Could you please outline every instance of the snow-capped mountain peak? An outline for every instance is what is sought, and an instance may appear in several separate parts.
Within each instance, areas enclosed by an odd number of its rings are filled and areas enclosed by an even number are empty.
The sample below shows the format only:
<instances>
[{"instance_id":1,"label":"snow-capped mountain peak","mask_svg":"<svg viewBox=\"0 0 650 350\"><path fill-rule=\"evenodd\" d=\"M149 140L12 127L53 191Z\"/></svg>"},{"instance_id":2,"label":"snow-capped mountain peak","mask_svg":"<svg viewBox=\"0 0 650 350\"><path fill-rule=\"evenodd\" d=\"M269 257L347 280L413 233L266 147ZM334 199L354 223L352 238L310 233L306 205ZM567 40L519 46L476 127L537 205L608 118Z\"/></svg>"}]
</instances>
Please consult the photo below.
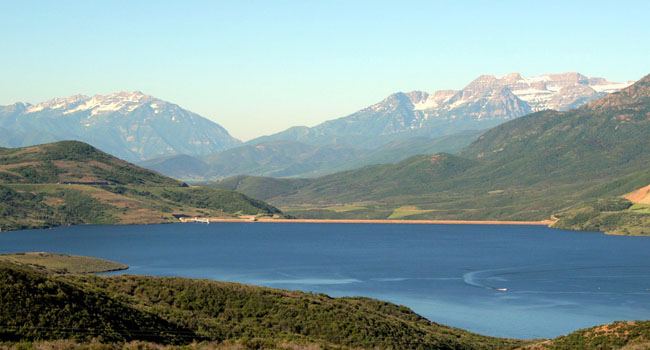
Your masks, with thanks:
<instances>
[{"instance_id":1,"label":"snow-capped mountain peak","mask_svg":"<svg viewBox=\"0 0 650 350\"><path fill-rule=\"evenodd\" d=\"M137 91L130 92L121 91L114 93L94 96L76 95L65 98L56 98L35 105L17 104L10 108L0 108L0 127L10 130L48 133L49 141L54 140L72 139L88 142L101 149L126 160L135 161L174 153L205 154L215 152L240 143L219 125L176 105Z\"/></svg>"},{"instance_id":2,"label":"snow-capped mountain peak","mask_svg":"<svg viewBox=\"0 0 650 350\"><path fill-rule=\"evenodd\" d=\"M140 91L129 92L124 91L114 93L105 95L95 95L91 97L83 95L75 95L64 98L55 98L36 105L30 105L27 109L26 113L33 113L40 112L47 109L52 110L62 110L64 114L69 114L81 111L86 111L91 110L91 115L115 112L130 112L150 101L157 100L153 97L145 94Z\"/></svg>"},{"instance_id":3,"label":"snow-capped mountain peak","mask_svg":"<svg viewBox=\"0 0 650 350\"><path fill-rule=\"evenodd\" d=\"M488 90L493 90L505 87L509 89L515 96L529 105L532 111L538 111L547 109L560 110L566 110L600 97L606 93L610 93L631 85L634 81L629 81L622 83L613 83L601 78L591 78L575 72L557 74L545 74L537 76L525 77L518 73L512 73L502 76L483 75L473 81L462 90L466 94L472 95L484 93Z\"/></svg>"},{"instance_id":4,"label":"snow-capped mountain peak","mask_svg":"<svg viewBox=\"0 0 650 350\"><path fill-rule=\"evenodd\" d=\"M511 73L501 76L483 75L475 79L461 90L445 90L428 93L424 91L399 92L392 94L380 102L344 117L326 122L310 129L301 135L280 133L270 137L289 137L293 140L302 140L306 142L333 143L347 143L362 147L375 147L385 141L412 136L438 137L468 130L485 129L524 115L545 109L562 110L576 108L592 100L631 84L632 82L612 83L600 78L590 78L578 73L571 72L559 74L549 74L527 77L519 73Z\"/></svg>"},{"instance_id":5,"label":"snow-capped mountain peak","mask_svg":"<svg viewBox=\"0 0 650 350\"><path fill-rule=\"evenodd\" d=\"M144 94L139 91L130 92L122 91L106 95L95 95L72 109L66 110L65 114L75 113L75 112L91 110L91 116L99 114L117 112L131 112L148 102L154 100L152 96Z\"/></svg>"}]
</instances>

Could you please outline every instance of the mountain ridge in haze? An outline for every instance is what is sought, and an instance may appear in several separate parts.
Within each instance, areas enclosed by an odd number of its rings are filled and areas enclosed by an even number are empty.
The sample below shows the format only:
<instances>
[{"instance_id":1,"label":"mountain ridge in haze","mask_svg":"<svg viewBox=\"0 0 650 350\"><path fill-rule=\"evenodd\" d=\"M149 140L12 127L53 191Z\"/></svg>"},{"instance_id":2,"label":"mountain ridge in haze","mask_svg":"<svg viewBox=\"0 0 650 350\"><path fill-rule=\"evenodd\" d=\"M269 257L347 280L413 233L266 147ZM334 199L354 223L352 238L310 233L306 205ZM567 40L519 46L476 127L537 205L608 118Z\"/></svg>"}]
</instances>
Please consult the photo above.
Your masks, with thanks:
<instances>
[{"instance_id":1,"label":"mountain ridge in haze","mask_svg":"<svg viewBox=\"0 0 650 350\"><path fill-rule=\"evenodd\" d=\"M578 107L590 101L629 85L633 82L612 83L600 78L589 78L578 73L548 74L527 78L518 73L512 73L501 77L486 75L478 77L461 90L443 90L430 94L424 91L400 92L392 94L380 102L344 117L324 122L314 127L296 126L275 134L261 137L248 141L248 145L277 140L293 140L315 145L336 144L346 144L358 147L373 148L394 140L413 137L438 137L469 130L487 129L507 121L530 113L547 109L566 110Z\"/></svg>"},{"instance_id":2,"label":"mountain ridge in haze","mask_svg":"<svg viewBox=\"0 0 650 350\"><path fill-rule=\"evenodd\" d=\"M374 149L365 149L342 145L329 145L317 146L294 141L276 140L253 145L247 144L205 156L197 157L186 155L173 155L151 159L137 164L141 166L181 180L191 182L216 180L230 176L245 174L250 175L280 177L315 177L346 170L354 169L367 165L397 162L414 155L446 152L455 153L475 140L483 131L471 131L433 139L424 137L395 140Z\"/></svg>"},{"instance_id":3,"label":"mountain ridge in haze","mask_svg":"<svg viewBox=\"0 0 650 350\"><path fill-rule=\"evenodd\" d=\"M296 126L279 133L254 139L242 146L192 160L185 156L167 157L150 160L139 164L170 176L189 181L215 180L224 177L242 174L279 177L315 177L368 165L399 162L413 155L443 152L455 153L471 143L480 133L475 130L485 130L512 119L537 111L549 109L566 110L578 107L591 100L612 92L631 83L611 83L601 78L589 78L578 73L548 74L527 78L516 72L499 77L484 74L474 80L461 90L442 90L431 94L421 91L392 94L382 101L346 117L327 121L313 128ZM334 156L328 159L318 156L324 153Z\"/></svg>"},{"instance_id":4,"label":"mountain ridge in haze","mask_svg":"<svg viewBox=\"0 0 650 350\"><path fill-rule=\"evenodd\" d=\"M77 140L89 143L111 154L129 161L138 161L168 154L183 153L203 155L232 147L242 143L230 135L223 127L199 115L183 109L175 104L164 101L138 91L130 92L123 91L105 95L90 96L76 95L65 98L56 98L35 105L20 102L7 106L0 106L0 127L9 131L12 138L3 141L2 146L18 147L63 140ZM21 142L20 137L25 135L33 135Z\"/></svg>"}]
</instances>

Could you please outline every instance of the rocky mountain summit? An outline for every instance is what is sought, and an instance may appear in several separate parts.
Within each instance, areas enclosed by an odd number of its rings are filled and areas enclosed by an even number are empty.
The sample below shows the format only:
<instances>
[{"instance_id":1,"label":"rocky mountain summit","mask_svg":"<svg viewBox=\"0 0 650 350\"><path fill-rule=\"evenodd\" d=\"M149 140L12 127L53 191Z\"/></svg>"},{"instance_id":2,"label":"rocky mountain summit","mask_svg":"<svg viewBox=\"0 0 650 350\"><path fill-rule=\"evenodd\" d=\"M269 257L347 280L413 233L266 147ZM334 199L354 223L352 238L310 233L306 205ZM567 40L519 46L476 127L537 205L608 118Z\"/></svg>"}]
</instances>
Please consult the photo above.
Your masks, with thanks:
<instances>
[{"instance_id":1,"label":"rocky mountain summit","mask_svg":"<svg viewBox=\"0 0 650 350\"><path fill-rule=\"evenodd\" d=\"M527 78L516 72L499 77L487 75L480 76L461 90L441 90L430 94L424 91L400 92L391 95L382 101L345 117L325 122L312 128L295 127L274 135L262 137L248 142L253 144L273 140L293 140L317 145L332 144L347 144L359 147L375 147L399 139L414 137L438 137L452 134L467 130L477 130L489 128L518 117L534 112L549 109L563 111L576 108L590 101L628 86L634 82L613 83L601 78L590 78L578 73L547 74Z\"/></svg>"},{"instance_id":2,"label":"rocky mountain summit","mask_svg":"<svg viewBox=\"0 0 650 350\"><path fill-rule=\"evenodd\" d=\"M240 143L219 125L199 115L183 109L175 104L135 91L92 96L76 95L65 98L57 98L34 105L20 102L7 106L0 107L0 126L7 135L5 142L12 141L16 144L0 144L0 146L16 147L67 139L78 140L90 143L107 152L130 161L137 161L168 154L183 153L200 155L212 153L232 147Z\"/></svg>"}]
</instances>

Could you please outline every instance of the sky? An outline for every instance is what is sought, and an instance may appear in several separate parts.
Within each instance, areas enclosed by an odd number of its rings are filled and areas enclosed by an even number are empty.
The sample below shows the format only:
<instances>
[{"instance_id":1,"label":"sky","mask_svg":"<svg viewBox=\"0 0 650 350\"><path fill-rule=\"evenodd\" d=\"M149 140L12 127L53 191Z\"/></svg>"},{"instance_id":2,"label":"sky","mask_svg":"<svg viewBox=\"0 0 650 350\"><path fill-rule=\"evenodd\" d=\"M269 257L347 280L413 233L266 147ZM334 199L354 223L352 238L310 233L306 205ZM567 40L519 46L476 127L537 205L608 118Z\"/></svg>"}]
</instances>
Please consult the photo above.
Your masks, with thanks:
<instances>
[{"instance_id":1,"label":"sky","mask_svg":"<svg viewBox=\"0 0 650 350\"><path fill-rule=\"evenodd\" d=\"M636 80L650 73L650 1L244 1L119 1L4 1L0 10L0 106L20 101L37 103L53 98L80 94L89 95L138 90L188 109L222 125L235 137L244 140L281 131L295 125L314 126L326 120L342 117L377 102L396 91L460 89L479 75L518 72L526 76L573 71L614 81Z\"/></svg>"}]
</instances>

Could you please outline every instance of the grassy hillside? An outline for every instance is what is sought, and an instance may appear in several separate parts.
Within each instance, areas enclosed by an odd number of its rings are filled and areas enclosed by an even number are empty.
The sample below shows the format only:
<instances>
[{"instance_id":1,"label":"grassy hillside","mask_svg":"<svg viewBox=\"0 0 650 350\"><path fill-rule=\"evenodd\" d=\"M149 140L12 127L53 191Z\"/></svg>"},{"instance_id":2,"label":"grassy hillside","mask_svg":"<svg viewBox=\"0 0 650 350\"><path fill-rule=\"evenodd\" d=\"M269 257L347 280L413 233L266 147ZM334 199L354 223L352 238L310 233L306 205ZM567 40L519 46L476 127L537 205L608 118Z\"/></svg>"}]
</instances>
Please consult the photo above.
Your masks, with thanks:
<instances>
[{"instance_id":1,"label":"grassy hillside","mask_svg":"<svg viewBox=\"0 0 650 350\"><path fill-rule=\"evenodd\" d=\"M183 185L181 182L145 169L140 168L105 153L87 144L76 141L63 141L53 143L28 147L0 150L0 183L7 184L26 183L35 184L69 182L104 182L122 185L153 186L172 186L179 187Z\"/></svg>"},{"instance_id":2,"label":"grassy hillside","mask_svg":"<svg viewBox=\"0 0 650 350\"><path fill-rule=\"evenodd\" d=\"M255 198L261 198L280 207L285 213L304 218L368 218L439 219L488 220L494 219L511 220L545 220L557 211L605 196L615 196L622 195L650 181L650 172L641 172L633 179L629 176L603 181L549 184L545 182L531 185L509 184L487 178L469 178L469 173L476 171L481 162L444 154L433 156L417 156L394 165L380 165L308 180L282 180L282 186L268 186L278 180L254 177L242 177L225 180L215 185L239 191ZM635 181L631 187L625 181Z\"/></svg>"},{"instance_id":3,"label":"grassy hillside","mask_svg":"<svg viewBox=\"0 0 650 350\"><path fill-rule=\"evenodd\" d=\"M241 214L270 216L282 214L278 209L265 203L230 190L203 188L118 186L65 185L53 184L24 184L19 185L0 185L0 228L4 230L47 227L66 225L89 224L140 224L177 222L176 215L211 217L227 217Z\"/></svg>"},{"instance_id":4,"label":"grassy hillside","mask_svg":"<svg viewBox=\"0 0 650 350\"><path fill-rule=\"evenodd\" d=\"M297 217L348 218L461 219L539 220L548 218L554 213L580 207L600 198L616 197L650 184L650 79L648 75L630 87L574 110L563 112L546 111L532 114L510 121L488 131L472 144L456 155L415 156L396 164L377 165L321 177L307 181L299 180L284 182L281 190L267 191L263 178L238 178L236 182L229 179L215 185L241 191L255 198L262 198L280 207L286 212ZM620 224L643 223L648 218L625 215Z\"/></svg>"},{"instance_id":5,"label":"grassy hillside","mask_svg":"<svg viewBox=\"0 0 650 350\"><path fill-rule=\"evenodd\" d=\"M249 193L254 194L255 198L263 200L280 196L286 196L295 193L304 186L313 182L311 179L286 179L240 175L231 177L215 183L204 183L199 185L205 187L211 187L222 188L243 193Z\"/></svg>"},{"instance_id":6,"label":"grassy hillside","mask_svg":"<svg viewBox=\"0 0 650 350\"><path fill-rule=\"evenodd\" d=\"M54 275L0 262L0 332L1 340L67 339L86 340L96 338L105 341L147 340L162 344L187 343L204 340L219 342L238 341L248 349L275 349L281 343L312 344L311 349L509 349L524 345L524 341L488 337L430 322L405 307L367 298L332 298L325 295L282 290L205 280L135 276Z\"/></svg>"},{"instance_id":7,"label":"grassy hillside","mask_svg":"<svg viewBox=\"0 0 650 350\"><path fill-rule=\"evenodd\" d=\"M8 230L78 224L135 224L175 222L178 215L219 217L243 214L250 215L282 215L278 209L263 202L229 190L202 188L190 188L181 182L117 159L84 143L65 141L52 144L14 149L0 149L0 230Z\"/></svg>"},{"instance_id":8,"label":"grassy hillside","mask_svg":"<svg viewBox=\"0 0 650 350\"><path fill-rule=\"evenodd\" d=\"M607 197L580 204L555 214L558 221L552 226L557 228L592 231L602 231L613 234L632 235L650 235L650 204L647 200L649 186L645 186L622 197ZM639 175L635 176L628 176L625 182L626 187L635 184L633 178Z\"/></svg>"},{"instance_id":9,"label":"grassy hillside","mask_svg":"<svg viewBox=\"0 0 650 350\"><path fill-rule=\"evenodd\" d=\"M37 269L41 269L57 273L92 273L123 270L128 269L127 265L122 264L102 259L90 257L72 255L41 252L24 252L22 253L0 254L0 261L3 261L18 265L22 265Z\"/></svg>"}]
</instances>

